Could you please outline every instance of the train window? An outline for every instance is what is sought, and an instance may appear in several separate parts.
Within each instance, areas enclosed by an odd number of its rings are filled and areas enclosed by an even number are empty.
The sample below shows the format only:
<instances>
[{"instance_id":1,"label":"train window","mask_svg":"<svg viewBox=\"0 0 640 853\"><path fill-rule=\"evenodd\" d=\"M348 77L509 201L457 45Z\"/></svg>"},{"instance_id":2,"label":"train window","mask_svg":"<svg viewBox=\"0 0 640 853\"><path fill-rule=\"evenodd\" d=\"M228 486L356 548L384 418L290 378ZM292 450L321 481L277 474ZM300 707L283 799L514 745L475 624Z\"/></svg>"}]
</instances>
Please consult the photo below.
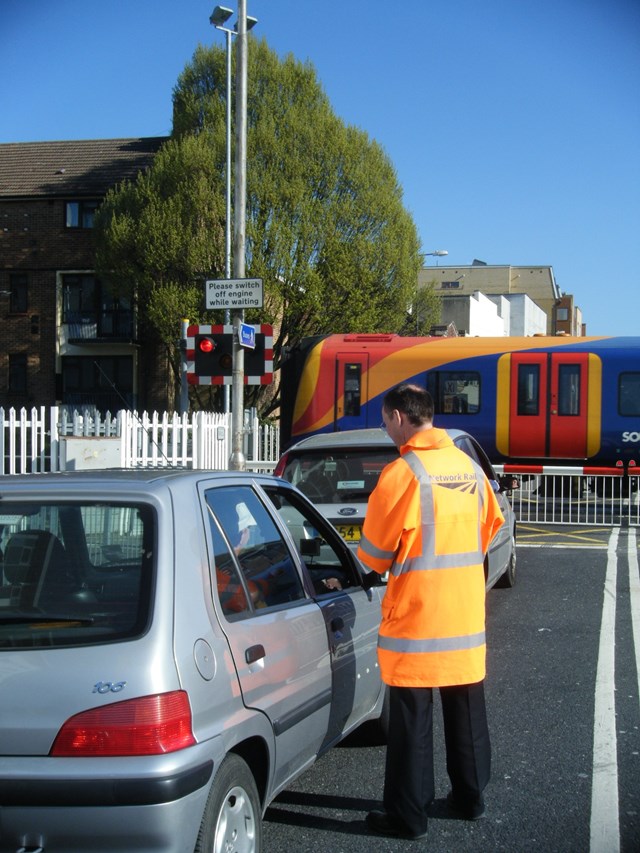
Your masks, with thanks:
<instances>
[{"instance_id":1,"label":"train window","mask_svg":"<svg viewBox=\"0 0 640 853\"><path fill-rule=\"evenodd\" d=\"M480 411L480 376L478 372L464 371L436 371L427 373L427 389L433 398L435 414L474 414Z\"/></svg>"},{"instance_id":2,"label":"train window","mask_svg":"<svg viewBox=\"0 0 640 853\"><path fill-rule=\"evenodd\" d=\"M576 364L559 364L558 383L558 415L580 415L580 365Z\"/></svg>"},{"instance_id":3,"label":"train window","mask_svg":"<svg viewBox=\"0 0 640 853\"><path fill-rule=\"evenodd\" d=\"M618 404L619 414L623 416L631 416L636 417L640 416L640 372L622 372L619 377Z\"/></svg>"},{"instance_id":4,"label":"train window","mask_svg":"<svg viewBox=\"0 0 640 853\"><path fill-rule=\"evenodd\" d=\"M536 364L520 364L518 367L518 386L517 415L538 415L539 409L540 367Z\"/></svg>"},{"instance_id":5,"label":"train window","mask_svg":"<svg viewBox=\"0 0 640 853\"><path fill-rule=\"evenodd\" d=\"M361 403L361 365L356 363L347 363L344 367L344 416L359 416Z\"/></svg>"}]
</instances>

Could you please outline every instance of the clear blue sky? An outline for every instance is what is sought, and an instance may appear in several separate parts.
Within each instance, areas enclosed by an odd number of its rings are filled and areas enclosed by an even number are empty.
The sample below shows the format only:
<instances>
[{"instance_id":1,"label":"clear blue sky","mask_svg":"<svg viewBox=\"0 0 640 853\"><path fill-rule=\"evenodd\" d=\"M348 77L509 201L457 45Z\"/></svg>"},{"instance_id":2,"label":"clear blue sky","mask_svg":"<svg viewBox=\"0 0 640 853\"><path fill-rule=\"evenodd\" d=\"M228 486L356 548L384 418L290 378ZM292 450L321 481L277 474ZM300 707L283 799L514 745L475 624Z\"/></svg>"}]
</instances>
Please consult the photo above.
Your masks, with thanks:
<instances>
[{"instance_id":1,"label":"clear blue sky","mask_svg":"<svg viewBox=\"0 0 640 853\"><path fill-rule=\"evenodd\" d=\"M393 162L425 251L448 250L447 265L470 264L475 257L490 264L552 265L560 289L574 295L592 334L639 334L640 301L640 0L350 0L338 4L316 0L248 0L248 13L260 19L256 30L278 53L311 62L337 114L378 140ZM0 0L0 31L3 83L0 99L0 142L11 142L166 135L171 131L171 95L178 76L199 43L225 42L208 22L215 0ZM237 9L236 0L223 0L222 4Z\"/></svg>"}]
</instances>

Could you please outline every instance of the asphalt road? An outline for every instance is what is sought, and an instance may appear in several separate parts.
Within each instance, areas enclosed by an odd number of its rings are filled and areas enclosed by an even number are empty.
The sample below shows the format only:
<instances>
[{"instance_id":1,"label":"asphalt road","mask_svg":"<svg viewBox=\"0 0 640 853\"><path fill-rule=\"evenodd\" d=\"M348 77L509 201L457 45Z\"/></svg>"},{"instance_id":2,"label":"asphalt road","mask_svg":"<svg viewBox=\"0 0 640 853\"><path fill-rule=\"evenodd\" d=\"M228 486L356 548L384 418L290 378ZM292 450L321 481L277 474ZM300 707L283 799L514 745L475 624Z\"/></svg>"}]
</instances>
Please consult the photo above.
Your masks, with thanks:
<instances>
[{"instance_id":1,"label":"asphalt road","mask_svg":"<svg viewBox=\"0 0 640 853\"><path fill-rule=\"evenodd\" d=\"M491 851L562 853L635 853L640 850L640 584L638 580L638 549L640 530L541 528L521 528L517 584L513 590L493 590L488 594L487 623L489 648L486 692L493 747L493 778L486 792L487 818L473 823L448 819L437 809L448 790L439 707L436 700L434 727L437 797L426 841L402 841L370 835L364 822L366 811L379 805L384 769L385 747L364 745L353 738L326 755L268 808L264 826L264 853L355 853L427 849L432 853L487 853Z\"/></svg>"}]
</instances>

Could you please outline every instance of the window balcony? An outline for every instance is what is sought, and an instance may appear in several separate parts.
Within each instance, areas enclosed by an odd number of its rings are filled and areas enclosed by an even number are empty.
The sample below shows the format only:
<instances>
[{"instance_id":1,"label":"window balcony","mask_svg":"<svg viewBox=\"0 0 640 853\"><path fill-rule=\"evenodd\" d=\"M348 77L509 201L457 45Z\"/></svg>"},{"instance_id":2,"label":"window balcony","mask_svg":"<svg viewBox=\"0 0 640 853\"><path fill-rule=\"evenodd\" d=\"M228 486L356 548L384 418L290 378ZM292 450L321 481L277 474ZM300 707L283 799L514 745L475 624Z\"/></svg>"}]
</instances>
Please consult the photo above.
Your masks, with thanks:
<instances>
[{"instance_id":1,"label":"window balcony","mask_svg":"<svg viewBox=\"0 0 640 853\"><path fill-rule=\"evenodd\" d=\"M135 331L134 314L131 310L115 309L113 310L104 310L98 313L84 312L66 312L63 321L67 327L67 338L70 343L105 342L132 342L135 337Z\"/></svg>"}]
</instances>

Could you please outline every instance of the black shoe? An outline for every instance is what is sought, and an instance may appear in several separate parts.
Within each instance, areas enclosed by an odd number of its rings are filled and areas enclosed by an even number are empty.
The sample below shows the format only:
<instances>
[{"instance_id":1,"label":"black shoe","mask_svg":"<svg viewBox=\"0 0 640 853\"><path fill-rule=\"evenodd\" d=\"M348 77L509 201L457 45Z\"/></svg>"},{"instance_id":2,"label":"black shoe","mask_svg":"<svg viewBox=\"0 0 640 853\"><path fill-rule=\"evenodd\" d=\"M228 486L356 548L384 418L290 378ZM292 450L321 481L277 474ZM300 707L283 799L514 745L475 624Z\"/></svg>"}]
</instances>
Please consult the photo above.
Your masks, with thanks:
<instances>
[{"instance_id":1,"label":"black shoe","mask_svg":"<svg viewBox=\"0 0 640 853\"><path fill-rule=\"evenodd\" d=\"M366 823L368 827L378 834L411 840L416 840L426 838L427 834L427 830L421 833L414 833L402 827L395 819L385 812L376 810L368 813L366 817Z\"/></svg>"},{"instance_id":2,"label":"black shoe","mask_svg":"<svg viewBox=\"0 0 640 853\"><path fill-rule=\"evenodd\" d=\"M449 792L447 796L447 804L450 810L459 818L472 821L479 820L485 817L486 811L484 800L482 796L476 802L461 802L454 797L453 792Z\"/></svg>"}]
</instances>

